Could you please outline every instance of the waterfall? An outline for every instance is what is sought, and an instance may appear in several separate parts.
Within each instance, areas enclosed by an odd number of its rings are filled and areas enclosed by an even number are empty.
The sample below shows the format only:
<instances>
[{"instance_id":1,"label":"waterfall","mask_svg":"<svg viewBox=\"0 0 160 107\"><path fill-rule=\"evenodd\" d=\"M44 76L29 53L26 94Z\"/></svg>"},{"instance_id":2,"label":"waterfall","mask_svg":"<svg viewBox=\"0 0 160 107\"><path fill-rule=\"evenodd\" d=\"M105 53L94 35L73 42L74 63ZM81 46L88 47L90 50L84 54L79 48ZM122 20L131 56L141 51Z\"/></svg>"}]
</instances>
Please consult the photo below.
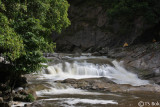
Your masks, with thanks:
<instances>
[{"instance_id":1,"label":"waterfall","mask_svg":"<svg viewBox=\"0 0 160 107\"><path fill-rule=\"evenodd\" d=\"M81 62L79 62L75 61L71 63L72 62L67 62L55 64L51 66L48 67L45 74L47 74L44 76L48 76L48 75L53 78L61 79L72 78L78 79L85 78L92 78L105 77L110 79L119 84L130 84L136 86L149 84L149 82L148 81L139 79L137 75L133 73L128 71L123 67L121 63L115 60L111 62L114 65L104 64L99 64L89 63L85 61Z\"/></svg>"}]
</instances>

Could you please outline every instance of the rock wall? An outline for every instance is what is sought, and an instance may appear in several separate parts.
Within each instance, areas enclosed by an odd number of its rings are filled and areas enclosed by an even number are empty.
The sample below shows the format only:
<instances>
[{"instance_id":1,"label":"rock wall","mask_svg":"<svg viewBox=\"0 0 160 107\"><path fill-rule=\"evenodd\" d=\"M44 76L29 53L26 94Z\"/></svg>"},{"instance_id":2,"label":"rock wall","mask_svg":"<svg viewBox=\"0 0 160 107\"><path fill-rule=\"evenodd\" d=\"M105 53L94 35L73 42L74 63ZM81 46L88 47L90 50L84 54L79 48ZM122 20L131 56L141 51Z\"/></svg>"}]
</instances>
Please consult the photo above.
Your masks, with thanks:
<instances>
[{"instance_id":1,"label":"rock wall","mask_svg":"<svg viewBox=\"0 0 160 107\"><path fill-rule=\"evenodd\" d=\"M137 73L141 77L145 79L152 79L156 83L160 84L160 78L159 80L160 72L160 41L160 23L154 24L145 23L143 17L139 16L138 18L135 18L133 22L128 22L124 20L120 22L120 18L118 18L111 23L107 15L107 9L103 7L103 4L94 0L93 1L87 0L76 0L74 1L68 0L71 5L69 11L69 17L71 21L71 26L64 30L61 35L56 35L58 34L53 33L53 40L57 45L56 52L74 52L78 53L83 52L90 52L96 55L105 55L117 59L124 60L125 64L132 67L136 69L138 68ZM132 26L127 27L125 23L130 23ZM123 47L124 43L127 43L128 47Z\"/></svg>"},{"instance_id":2,"label":"rock wall","mask_svg":"<svg viewBox=\"0 0 160 107\"><path fill-rule=\"evenodd\" d=\"M143 24L143 19L144 18L140 17L136 19L132 22L132 26L129 27L131 28L127 28L122 24L125 23L129 23L126 21L122 21L124 22L120 24L119 20L115 21L111 23L110 22L106 12L108 10L105 8L103 8L103 4L96 2L96 0L92 1L86 0L77 0L75 1L68 1L71 5L69 11L69 17L71 21L71 26L64 31L63 31L61 35L53 34L53 38L57 45L57 51L64 52L70 52L80 50L78 51L89 52L93 52L101 50L102 48L109 47L107 48L123 47L123 44L126 42L130 45L139 43L150 42L155 38L155 35L160 35L160 33L158 34L153 33L157 28L156 32L160 32L160 28L158 26L148 25L144 23Z\"/></svg>"}]
</instances>

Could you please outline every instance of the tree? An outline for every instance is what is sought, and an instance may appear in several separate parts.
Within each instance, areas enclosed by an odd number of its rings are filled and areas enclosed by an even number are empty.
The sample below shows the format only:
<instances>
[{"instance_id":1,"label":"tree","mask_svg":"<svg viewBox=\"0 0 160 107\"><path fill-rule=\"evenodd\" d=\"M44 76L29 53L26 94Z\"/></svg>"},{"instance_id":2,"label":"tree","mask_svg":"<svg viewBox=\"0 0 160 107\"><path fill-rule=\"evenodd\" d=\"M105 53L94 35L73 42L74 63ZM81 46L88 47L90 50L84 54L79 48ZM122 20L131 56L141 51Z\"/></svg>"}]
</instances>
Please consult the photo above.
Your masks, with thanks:
<instances>
[{"instance_id":1,"label":"tree","mask_svg":"<svg viewBox=\"0 0 160 107\"><path fill-rule=\"evenodd\" d=\"M140 17L142 17L143 18L145 23L154 24L159 22L160 20L159 18L160 14L159 15L160 7L160 1L158 0L114 0L116 1L112 2L112 4L110 0L105 0L103 1L107 4L109 3L111 4L107 12L110 17L112 18L117 17L115 18L119 18L123 19L122 18L126 21L132 21L137 18Z\"/></svg>"},{"instance_id":2,"label":"tree","mask_svg":"<svg viewBox=\"0 0 160 107\"><path fill-rule=\"evenodd\" d=\"M15 81L10 81L10 86L13 87L17 78L23 74L39 71L43 66L42 63L46 62L46 60L43 56L42 52L53 52L53 47L54 49L55 45L50 38L52 31L57 31L55 32L61 33L61 31L70 25L70 22L68 18L68 13L67 13L69 6L67 0L0 0L0 51L2 55L6 58L6 62L3 62L5 65L7 61L11 67L10 67L9 71L5 71L11 73L11 77L10 80L14 80Z\"/></svg>"},{"instance_id":3,"label":"tree","mask_svg":"<svg viewBox=\"0 0 160 107\"><path fill-rule=\"evenodd\" d=\"M144 41L152 41L152 39L156 38L156 40L160 40L159 32L160 20L160 12L159 14L160 8L160 0L97 0L97 2L99 2L103 3L103 8L106 9L106 13L109 20L109 24L111 25L115 23L118 23L121 27L114 33L119 36L126 36L126 37L130 36L131 32L135 32L132 30L138 25L136 25L138 22L141 27L137 29L140 32L144 32L150 29L150 31L154 33L155 34L151 34L150 37L147 37L146 33L145 36L150 39L147 40L147 39ZM109 29L113 29L115 28L111 26ZM142 33L141 37L143 35ZM139 23L140 21L141 23ZM112 30L111 31L112 33Z\"/></svg>"}]
</instances>

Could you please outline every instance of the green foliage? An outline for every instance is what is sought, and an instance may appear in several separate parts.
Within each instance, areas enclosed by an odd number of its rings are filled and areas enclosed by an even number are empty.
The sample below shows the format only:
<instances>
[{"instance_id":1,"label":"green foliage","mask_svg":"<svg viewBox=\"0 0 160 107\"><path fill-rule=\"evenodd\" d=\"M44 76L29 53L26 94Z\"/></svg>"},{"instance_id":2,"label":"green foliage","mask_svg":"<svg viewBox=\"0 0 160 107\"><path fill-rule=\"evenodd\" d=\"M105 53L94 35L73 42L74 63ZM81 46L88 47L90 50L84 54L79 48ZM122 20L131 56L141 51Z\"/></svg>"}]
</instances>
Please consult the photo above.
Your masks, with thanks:
<instances>
[{"instance_id":1,"label":"green foliage","mask_svg":"<svg viewBox=\"0 0 160 107\"><path fill-rule=\"evenodd\" d=\"M35 99L32 94L28 94L28 96L24 99L29 102L33 102Z\"/></svg>"},{"instance_id":2,"label":"green foliage","mask_svg":"<svg viewBox=\"0 0 160 107\"><path fill-rule=\"evenodd\" d=\"M7 57L12 61L19 57L23 54L25 54L24 49L23 41L21 37L15 32L14 33L14 29L10 27L9 28L9 23L8 18L1 13L0 14L0 47L2 47L4 51L3 55L4 54L5 56L9 56Z\"/></svg>"},{"instance_id":3,"label":"green foliage","mask_svg":"<svg viewBox=\"0 0 160 107\"><path fill-rule=\"evenodd\" d=\"M111 26L109 30L108 28L106 29L112 32L114 28L114 24L116 23L120 26L122 26L123 27L119 27L115 33L119 36L126 36L126 37L132 33L130 32L135 32L132 30L136 27L135 26L137 27L137 25L141 27L138 28L138 31L142 31L146 29L146 27L153 27L159 24L160 22L160 0L96 0L98 4L99 2L103 7L103 9L106 10L106 13L109 20L108 21Z\"/></svg>"},{"instance_id":4,"label":"green foliage","mask_svg":"<svg viewBox=\"0 0 160 107\"><path fill-rule=\"evenodd\" d=\"M70 22L68 18L68 13L67 13L69 6L67 0L0 0L0 51L6 59L12 66L10 70L14 72L16 74L18 73L19 75L32 72L35 72L43 67L42 63L46 62L46 60L43 56L42 52L52 52L55 47L55 45L52 41L50 36L51 36L52 31L57 31L55 32L61 33L61 31L70 25Z\"/></svg>"},{"instance_id":5,"label":"green foliage","mask_svg":"<svg viewBox=\"0 0 160 107\"><path fill-rule=\"evenodd\" d=\"M110 19L115 19L115 18L120 20L120 19L124 21L124 20L127 21L132 21L137 18L140 17L142 17L143 18L145 23L154 24L154 23L158 23L160 21L159 17L160 13L159 15L160 7L160 1L158 0L113 0L115 1L109 0L105 0L103 1L105 5L104 6L106 9L107 7L107 13L109 17L110 15Z\"/></svg>"}]
</instances>

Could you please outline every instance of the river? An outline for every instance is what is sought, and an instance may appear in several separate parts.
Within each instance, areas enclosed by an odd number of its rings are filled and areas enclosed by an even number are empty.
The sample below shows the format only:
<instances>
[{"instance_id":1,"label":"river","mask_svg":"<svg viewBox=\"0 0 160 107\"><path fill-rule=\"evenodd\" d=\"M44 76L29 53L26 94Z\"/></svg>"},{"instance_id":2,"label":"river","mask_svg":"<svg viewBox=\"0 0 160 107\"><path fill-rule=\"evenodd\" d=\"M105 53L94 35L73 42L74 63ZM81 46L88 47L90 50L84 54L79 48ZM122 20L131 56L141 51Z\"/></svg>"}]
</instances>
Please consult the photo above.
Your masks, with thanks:
<instances>
[{"instance_id":1,"label":"river","mask_svg":"<svg viewBox=\"0 0 160 107\"><path fill-rule=\"evenodd\" d=\"M113 92L107 91L89 90L77 88L75 88L70 85L65 84L54 81L64 80L70 78L76 79L95 78L99 78L103 77L109 79L117 84L129 84L134 87L149 85L151 83L147 80L142 80L138 78L138 76L131 71L126 70L124 64L123 66L123 61L118 61L108 58L105 56L93 56L89 53L80 55L68 54L54 54L58 57L50 57L47 59L51 60L47 63L48 67L44 69L40 72L37 75L36 73L29 76L29 80L28 78L29 84L34 88L31 88L35 90L38 97L36 102L40 104L44 107L143 107L153 103L154 102L159 102L160 104L160 100L159 93L151 92L147 92L143 91L130 93L126 92ZM140 106L137 105L139 104Z\"/></svg>"}]
</instances>

